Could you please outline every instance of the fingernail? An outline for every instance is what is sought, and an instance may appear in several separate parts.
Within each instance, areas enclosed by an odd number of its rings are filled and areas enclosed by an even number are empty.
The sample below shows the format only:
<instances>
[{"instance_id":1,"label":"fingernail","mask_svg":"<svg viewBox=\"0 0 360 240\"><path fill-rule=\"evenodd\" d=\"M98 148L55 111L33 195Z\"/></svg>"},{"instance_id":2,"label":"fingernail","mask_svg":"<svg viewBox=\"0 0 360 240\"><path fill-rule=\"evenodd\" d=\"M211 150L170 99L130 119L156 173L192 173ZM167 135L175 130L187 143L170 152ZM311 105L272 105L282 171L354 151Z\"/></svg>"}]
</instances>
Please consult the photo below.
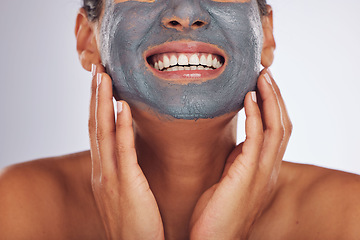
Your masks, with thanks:
<instances>
[{"instance_id":1,"label":"fingernail","mask_svg":"<svg viewBox=\"0 0 360 240\"><path fill-rule=\"evenodd\" d=\"M257 100L256 92L254 91L251 92L251 97L254 103L255 102L256 104Z\"/></svg>"},{"instance_id":2,"label":"fingernail","mask_svg":"<svg viewBox=\"0 0 360 240\"><path fill-rule=\"evenodd\" d=\"M122 110L122 106L123 108L122 103L123 102L118 101L117 104L117 113L120 113Z\"/></svg>"},{"instance_id":3,"label":"fingernail","mask_svg":"<svg viewBox=\"0 0 360 240\"><path fill-rule=\"evenodd\" d=\"M102 74L101 73L97 73L97 85L98 87L101 83L102 79Z\"/></svg>"},{"instance_id":4,"label":"fingernail","mask_svg":"<svg viewBox=\"0 0 360 240\"><path fill-rule=\"evenodd\" d=\"M96 73L96 65L94 64L93 63L91 67L92 77L94 77Z\"/></svg>"},{"instance_id":5,"label":"fingernail","mask_svg":"<svg viewBox=\"0 0 360 240\"><path fill-rule=\"evenodd\" d=\"M265 78L267 82L271 85L272 85L271 79L268 73L266 72L264 75Z\"/></svg>"},{"instance_id":6,"label":"fingernail","mask_svg":"<svg viewBox=\"0 0 360 240\"><path fill-rule=\"evenodd\" d=\"M273 75L270 69L268 67L267 71L271 78L274 79Z\"/></svg>"}]
</instances>

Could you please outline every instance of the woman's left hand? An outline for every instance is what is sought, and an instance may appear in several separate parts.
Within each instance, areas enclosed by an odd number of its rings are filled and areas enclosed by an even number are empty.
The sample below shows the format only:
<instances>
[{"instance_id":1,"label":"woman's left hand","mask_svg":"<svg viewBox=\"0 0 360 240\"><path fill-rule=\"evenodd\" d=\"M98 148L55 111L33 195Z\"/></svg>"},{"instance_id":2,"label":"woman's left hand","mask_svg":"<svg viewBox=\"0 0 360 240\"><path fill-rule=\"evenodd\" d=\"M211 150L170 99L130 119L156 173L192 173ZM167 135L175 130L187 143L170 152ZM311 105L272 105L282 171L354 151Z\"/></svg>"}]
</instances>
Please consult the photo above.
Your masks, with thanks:
<instances>
[{"instance_id":1,"label":"woman's left hand","mask_svg":"<svg viewBox=\"0 0 360 240\"><path fill-rule=\"evenodd\" d=\"M247 239L253 225L267 204L276 184L281 164L292 130L292 125L287 113L284 102L277 87L268 70L263 70L258 79L258 93L261 98L256 103L256 96L254 92L247 93L244 104L246 117L245 127L246 131L246 140L235 148L227 160L223 174L220 182L208 189L200 198L194 210L190 224L190 239L195 240L223 239L221 240Z\"/></svg>"}]
</instances>

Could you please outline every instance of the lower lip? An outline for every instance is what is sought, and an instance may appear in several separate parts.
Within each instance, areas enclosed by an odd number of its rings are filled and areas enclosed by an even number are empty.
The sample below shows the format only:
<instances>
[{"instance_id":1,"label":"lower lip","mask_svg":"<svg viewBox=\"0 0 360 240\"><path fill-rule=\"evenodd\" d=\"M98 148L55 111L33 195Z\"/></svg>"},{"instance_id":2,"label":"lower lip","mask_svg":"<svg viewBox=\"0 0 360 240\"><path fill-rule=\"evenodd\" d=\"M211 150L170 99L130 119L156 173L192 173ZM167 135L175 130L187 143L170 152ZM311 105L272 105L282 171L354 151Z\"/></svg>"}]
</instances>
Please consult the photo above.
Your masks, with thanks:
<instances>
[{"instance_id":1,"label":"lower lip","mask_svg":"<svg viewBox=\"0 0 360 240\"><path fill-rule=\"evenodd\" d=\"M213 79L217 77L222 73L225 68L225 64L219 68L212 70L191 70L167 71L159 71L147 64L148 66L156 77L166 80L170 81L181 82L189 82L196 81L194 82L201 81L199 82L207 81Z\"/></svg>"}]
</instances>

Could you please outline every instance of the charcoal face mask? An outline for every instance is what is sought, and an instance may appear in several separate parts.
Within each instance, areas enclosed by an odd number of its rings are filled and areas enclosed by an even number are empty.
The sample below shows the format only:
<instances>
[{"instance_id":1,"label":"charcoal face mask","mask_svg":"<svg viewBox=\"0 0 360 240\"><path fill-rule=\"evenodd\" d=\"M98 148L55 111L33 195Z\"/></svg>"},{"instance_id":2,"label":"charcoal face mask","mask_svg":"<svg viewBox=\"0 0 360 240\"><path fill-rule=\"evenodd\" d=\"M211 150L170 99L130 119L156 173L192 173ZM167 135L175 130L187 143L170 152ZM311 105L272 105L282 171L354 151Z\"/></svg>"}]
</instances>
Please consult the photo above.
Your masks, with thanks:
<instances>
[{"instance_id":1,"label":"charcoal face mask","mask_svg":"<svg viewBox=\"0 0 360 240\"><path fill-rule=\"evenodd\" d=\"M115 4L112 0L105 0L105 10L100 31L100 47L102 62L113 81L114 95L117 100L122 99L128 102L133 107L147 106L162 116L171 116L178 119L185 119L189 120L205 118L212 118L241 109L247 92L255 89L260 67L262 44L263 38L261 20L256 0L251 0L243 3L238 1L188 0L155 0L123 1ZM159 78L149 69L143 52L151 48L164 43L173 41L191 41L202 42L215 45L225 53L226 59L223 72L215 78L202 82L191 82L184 84ZM191 24L200 20L206 24L195 29L189 28L184 31L164 26L163 19L185 19Z\"/></svg>"}]
</instances>

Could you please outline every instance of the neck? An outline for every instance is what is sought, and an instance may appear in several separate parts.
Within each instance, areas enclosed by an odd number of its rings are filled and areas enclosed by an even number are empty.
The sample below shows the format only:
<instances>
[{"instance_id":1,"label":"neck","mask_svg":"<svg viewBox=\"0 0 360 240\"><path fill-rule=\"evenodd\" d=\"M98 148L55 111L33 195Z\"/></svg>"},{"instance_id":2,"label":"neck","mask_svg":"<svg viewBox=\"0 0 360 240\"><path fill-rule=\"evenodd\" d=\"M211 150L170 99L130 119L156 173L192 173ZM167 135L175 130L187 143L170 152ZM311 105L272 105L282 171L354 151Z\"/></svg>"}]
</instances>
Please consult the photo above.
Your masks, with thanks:
<instances>
[{"instance_id":1,"label":"neck","mask_svg":"<svg viewBox=\"0 0 360 240\"><path fill-rule=\"evenodd\" d=\"M147 179L156 198L163 218L167 239L172 239L171 235L176 236L180 235L170 226L177 226L175 228L187 233L185 229L181 229L181 225L186 229L190 218L194 207L201 194L220 180L226 159L236 144L236 134L237 118L234 114L213 119L192 121L188 120L169 120L161 121L157 118L149 116L135 117L139 114L134 112L134 119L141 119L135 122L134 127L136 139L136 145L139 163Z\"/></svg>"}]
</instances>

